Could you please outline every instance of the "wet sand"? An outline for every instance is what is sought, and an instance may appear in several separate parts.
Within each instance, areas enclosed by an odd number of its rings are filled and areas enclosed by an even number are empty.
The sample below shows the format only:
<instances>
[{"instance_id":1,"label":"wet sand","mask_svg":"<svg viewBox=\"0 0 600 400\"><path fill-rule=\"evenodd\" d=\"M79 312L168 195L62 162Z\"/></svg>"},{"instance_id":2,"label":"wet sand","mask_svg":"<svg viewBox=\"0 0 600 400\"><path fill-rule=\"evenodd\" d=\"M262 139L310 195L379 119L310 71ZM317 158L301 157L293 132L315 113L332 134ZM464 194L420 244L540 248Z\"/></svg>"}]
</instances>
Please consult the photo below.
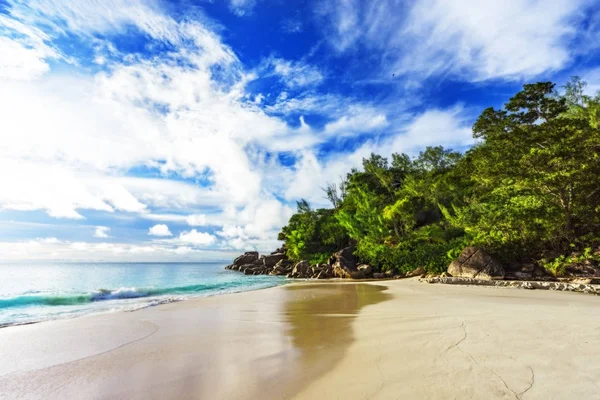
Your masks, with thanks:
<instances>
[{"instance_id":1,"label":"wet sand","mask_svg":"<svg viewBox=\"0 0 600 400\"><path fill-rule=\"evenodd\" d=\"M182 399L445 399L541 399L600 398L600 297L579 294L492 288L430 285L410 280L369 283L337 283L301 284L176 303L129 313L118 313L0 329L0 399L34 398L55 399L73 398Z\"/></svg>"},{"instance_id":2,"label":"wet sand","mask_svg":"<svg viewBox=\"0 0 600 400\"><path fill-rule=\"evenodd\" d=\"M330 370L343 358L345 351L353 340L352 323L364 306L383 301L388 297L381 286L345 284L312 285L301 284L182 302L127 313L117 313L0 329L0 398L63 399L68 398L133 399L225 399L290 398L304 388L305 384Z\"/></svg>"}]
</instances>

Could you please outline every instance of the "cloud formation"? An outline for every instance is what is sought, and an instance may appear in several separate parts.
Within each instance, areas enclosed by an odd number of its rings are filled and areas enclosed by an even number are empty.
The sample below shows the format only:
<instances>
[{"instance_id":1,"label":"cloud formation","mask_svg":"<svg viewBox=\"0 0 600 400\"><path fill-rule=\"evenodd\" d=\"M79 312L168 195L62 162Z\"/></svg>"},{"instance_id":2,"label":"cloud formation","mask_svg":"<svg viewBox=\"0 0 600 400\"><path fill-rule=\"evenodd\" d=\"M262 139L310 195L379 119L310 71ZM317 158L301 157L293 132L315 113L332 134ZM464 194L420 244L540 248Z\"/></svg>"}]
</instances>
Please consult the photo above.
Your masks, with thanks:
<instances>
[{"instance_id":1,"label":"cloud formation","mask_svg":"<svg viewBox=\"0 0 600 400\"><path fill-rule=\"evenodd\" d=\"M518 0L504 3L476 2L465 0L429 0L414 2L387 0L375 2L364 2L357 0L337 0L317 9L317 14L326 30L331 47L340 53L355 51L360 47L367 47L380 58L381 74L415 74L426 77L446 73L477 81L492 79L517 79L533 77L545 72L559 70L573 61L577 51L572 45L581 35L574 27L581 24L586 15L584 11L594 4L588 0L557 0L550 5L544 0Z\"/></svg>"},{"instance_id":2,"label":"cloud formation","mask_svg":"<svg viewBox=\"0 0 600 400\"><path fill-rule=\"evenodd\" d=\"M98 226L95 228L94 235L92 235L96 238L109 238L108 233L110 230L110 228L105 226Z\"/></svg>"},{"instance_id":3,"label":"cloud formation","mask_svg":"<svg viewBox=\"0 0 600 400\"><path fill-rule=\"evenodd\" d=\"M182 5L179 11L159 0L60 1L56 0L7 1L6 11L0 14L0 169L0 218L29 222L54 220L92 233L96 240L110 238L110 243L67 238L55 227L45 240L30 235L0 243L0 255L13 258L39 251L39 257L129 259L205 259L251 249L269 251L278 246L277 233L294 211L295 201L304 197L317 206L327 205L319 187L337 180L374 151L388 157L395 151L414 155L429 144L464 149L473 144L470 127L481 104L466 105L456 99L471 90L491 91L492 83L538 77L571 66L584 49L571 45L579 38L597 37L595 18L580 28L591 2L559 0L553 8L534 0L520 0L501 5L432 0L423 2L342 0L324 3L308 2L305 9L285 9L285 3L270 4L273 12L263 10L264 1L231 0L223 4ZM249 25L272 30L259 40L246 37ZM462 93L448 99L446 85L458 79ZM597 65L584 69L597 87ZM225 11L218 21L207 12L220 6ZM278 19L265 24L275 14Z\"/></svg>"},{"instance_id":4,"label":"cloud formation","mask_svg":"<svg viewBox=\"0 0 600 400\"><path fill-rule=\"evenodd\" d=\"M148 233L148 235L155 236L163 237L166 236L172 236L172 234L169 229L169 227L165 224L158 224L149 228Z\"/></svg>"},{"instance_id":5,"label":"cloud formation","mask_svg":"<svg viewBox=\"0 0 600 400\"><path fill-rule=\"evenodd\" d=\"M184 244L188 244L202 246L206 246L214 244L216 241L216 237L208 233L204 232L200 232L195 229L186 232L182 232L178 237L178 241Z\"/></svg>"}]
</instances>

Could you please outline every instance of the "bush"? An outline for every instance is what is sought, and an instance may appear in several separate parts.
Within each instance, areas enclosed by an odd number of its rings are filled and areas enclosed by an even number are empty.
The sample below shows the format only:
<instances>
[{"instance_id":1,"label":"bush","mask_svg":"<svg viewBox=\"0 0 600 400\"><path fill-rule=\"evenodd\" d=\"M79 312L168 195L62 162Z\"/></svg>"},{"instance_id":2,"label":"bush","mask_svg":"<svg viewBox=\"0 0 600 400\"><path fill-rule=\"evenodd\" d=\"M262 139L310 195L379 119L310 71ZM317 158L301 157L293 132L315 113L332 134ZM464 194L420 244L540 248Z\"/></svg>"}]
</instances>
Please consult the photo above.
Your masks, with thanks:
<instances>
[{"instance_id":1,"label":"bush","mask_svg":"<svg viewBox=\"0 0 600 400\"><path fill-rule=\"evenodd\" d=\"M576 253L566 256L567 255L562 255L549 261L543 260L542 263L545 269L550 272L553 276L557 277L564 276L566 273L568 268L583 264L593 265L600 263L600 256L594 253L592 247L586 247L581 254Z\"/></svg>"},{"instance_id":2,"label":"bush","mask_svg":"<svg viewBox=\"0 0 600 400\"><path fill-rule=\"evenodd\" d=\"M356 253L360 260L382 271L391 271L404 274L413 270L418 267L423 267L428 273L440 273L446 271L449 264L453 258L454 254L459 253L465 245L464 238L460 237L447 242L435 243L407 243L405 242L393 247L389 247L385 245L374 245L363 242L359 242Z\"/></svg>"}]
</instances>

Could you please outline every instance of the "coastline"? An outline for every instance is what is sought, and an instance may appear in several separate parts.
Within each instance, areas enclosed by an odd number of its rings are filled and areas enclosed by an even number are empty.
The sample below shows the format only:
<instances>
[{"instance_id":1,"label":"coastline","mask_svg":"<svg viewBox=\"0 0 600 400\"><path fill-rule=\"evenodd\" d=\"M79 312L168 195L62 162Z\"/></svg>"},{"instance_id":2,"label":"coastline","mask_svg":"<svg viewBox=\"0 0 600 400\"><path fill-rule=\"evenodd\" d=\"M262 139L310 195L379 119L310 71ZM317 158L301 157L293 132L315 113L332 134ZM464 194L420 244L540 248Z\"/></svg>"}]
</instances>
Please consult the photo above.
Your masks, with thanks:
<instances>
[{"instance_id":1,"label":"coastline","mask_svg":"<svg viewBox=\"0 0 600 400\"><path fill-rule=\"evenodd\" d=\"M14 327L0 331L0 353L4 354L0 367L0 398L63 398L67 397L116 398L256 398L268 385L271 398L287 398L300 389L305 381L328 369L340 359L344 350L351 341L351 319L355 318L359 309L372 301L377 301L382 288L342 284L315 285L301 283L259 290L190 300L132 312L85 316L69 320L59 320L38 324ZM128 385L123 385L123 377L127 377ZM33 379L36 383L35 387L29 386ZM236 371L236 376L230 376L232 370Z\"/></svg>"},{"instance_id":2,"label":"coastline","mask_svg":"<svg viewBox=\"0 0 600 400\"><path fill-rule=\"evenodd\" d=\"M123 286L117 289L110 290L104 289L91 290L86 292L63 293L59 294L47 293L36 295L25 294L6 298L0 298L0 311L11 310L12 304L7 305L7 303L31 302L33 306L48 305L48 312L33 317L28 315L27 317L10 320L6 322L0 318L0 329L17 326L35 324L52 321L74 319L87 316L110 314L118 312L133 312L166 304L208 297L231 294L264 289L289 284L289 281L276 278L272 278L268 281L258 282L246 282L242 279L237 287L224 288L222 284L217 284L207 290L187 291L185 289L198 287L203 285L190 285L183 287L172 287L156 288L152 286L136 288ZM64 309L57 312L54 309L56 305L78 306L82 308L64 311ZM178 289L184 289L180 293Z\"/></svg>"},{"instance_id":3,"label":"coastline","mask_svg":"<svg viewBox=\"0 0 600 400\"><path fill-rule=\"evenodd\" d=\"M86 316L0 330L0 398L63 398L67 397L116 398L257 398L381 398L538 398L593 397L598 389L600 342L594 322L600 320L597 297L572 293L449 285L430 285L411 279L360 282L346 281L303 282L240 293L187 300L131 312Z\"/></svg>"}]
</instances>

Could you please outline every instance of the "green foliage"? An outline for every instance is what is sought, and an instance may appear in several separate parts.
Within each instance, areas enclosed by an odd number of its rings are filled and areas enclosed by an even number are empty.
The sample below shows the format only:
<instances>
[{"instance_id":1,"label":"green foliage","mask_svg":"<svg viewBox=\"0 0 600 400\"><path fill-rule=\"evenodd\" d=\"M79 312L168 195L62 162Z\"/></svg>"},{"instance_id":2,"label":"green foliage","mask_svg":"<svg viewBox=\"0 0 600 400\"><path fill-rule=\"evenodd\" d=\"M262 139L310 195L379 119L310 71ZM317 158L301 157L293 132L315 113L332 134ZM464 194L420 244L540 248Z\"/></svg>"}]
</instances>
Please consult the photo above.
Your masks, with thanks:
<instances>
[{"instance_id":1,"label":"green foliage","mask_svg":"<svg viewBox=\"0 0 600 400\"><path fill-rule=\"evenodd\" d=\"M564 86L565 90L564 98L568 107L567 111L563 116L567 118L578 119L583 119L588 121L591 127L596 129L600 128L600 91L595 94L595 96L590 96L583 93L588 83L582 81L579 77L575 76Z\"/></svg>"},{"instance_id":2,"label":"green foliage","mask_svg":"<svg viewBox=\"0 0 600 400\"><path fill-rule=\"evenodd\" d=\"M333 252L346 245L349 239L343 227L338 223L333 209L323 209L313 210L306 200L302 200L297 203L297 213L292 216L289 221L287 226L283 227L278 237L279 240L285 241L286 250L288 257L292 260L309 260L313 263L321 263L325 262Z\"/></svg>"},{"instance_id":3,"label":"green foliage","mask_svg":"<svg viewBox=\"0 0 600 400\"><path fill-rule=\"evenodd\" d=\"M565 117L569 112L568 100L563 97L551 96L554 92L554 84L546 82L523 86L524 90L510 99L503 110L486 109L474 125L474 135L484 140L481 144L468 152L473 164L472 178L476 184L477 198L468 205L464 228L482 243L510 255L513 250L516 257L526 249L539 253L546 249L563 252L574 238L596 230L600 221L596 210L600 203L600 196L597 177L600 172L600 133L585 118Z\"/></svg>"},{"instance_id":4,"label":"green foliage","mask_svg":"<svg viewBox=\"0 0 600 400\"><path fill-rule=\"evenodd\" d=\"M588 264L600 262L600 256L594 254L592 247L586 247L581 255L576 253L569 255L561 255L549 261L545 260L542 260L543 267L556 277L564 276L566 274L567 268L579 264Z\"/></svg>"},{"instance_id":5,"label":"green foliage","mask_svg":"<svg viewBox=\"0 0 600 400\"><path fill-rule=\"evenodd\" d=\"M573 242L580 249L590 246L600 227L600 129L600 94L593 97L584 94L585 83L574 77L565 87L565 94L558 94L550 81L528 84L499 110L492 108L484 110L473 126L473 134L479 143L463 154L439 146L427 148L414 158L404 154L392 154L391 161L375 153L364 159L361 170L353 169L339 185L328 184L324 190L334 209L312 210L306 201L298 202L298 211L278 236L284 240L291 258L322 262L333 252L353 241L357 246L357 257L378 269L406 272L420 266L439 273L467 245L481 246L505 262L521 260L540 261L556 274L564 273Z\"/></svg>"},{"instance_id":6,"label":"green foliage","mask_svg":"<svg viewBox=\"0 0 600 400\"><path fill-rule=\"evenodd\" d=\"M448 258L449 253L458 253L465 247L465 242L460 237L449 241L429 242L412 241L404 242L399 245L393 247L362 241L358 243L356 254L362 261L376 266L384 271L390 270L395 272L406 273L411 271L418 267L422 267L428 272L440 273L446 270L450 261Z\"/></svg>"}]
</instances>

